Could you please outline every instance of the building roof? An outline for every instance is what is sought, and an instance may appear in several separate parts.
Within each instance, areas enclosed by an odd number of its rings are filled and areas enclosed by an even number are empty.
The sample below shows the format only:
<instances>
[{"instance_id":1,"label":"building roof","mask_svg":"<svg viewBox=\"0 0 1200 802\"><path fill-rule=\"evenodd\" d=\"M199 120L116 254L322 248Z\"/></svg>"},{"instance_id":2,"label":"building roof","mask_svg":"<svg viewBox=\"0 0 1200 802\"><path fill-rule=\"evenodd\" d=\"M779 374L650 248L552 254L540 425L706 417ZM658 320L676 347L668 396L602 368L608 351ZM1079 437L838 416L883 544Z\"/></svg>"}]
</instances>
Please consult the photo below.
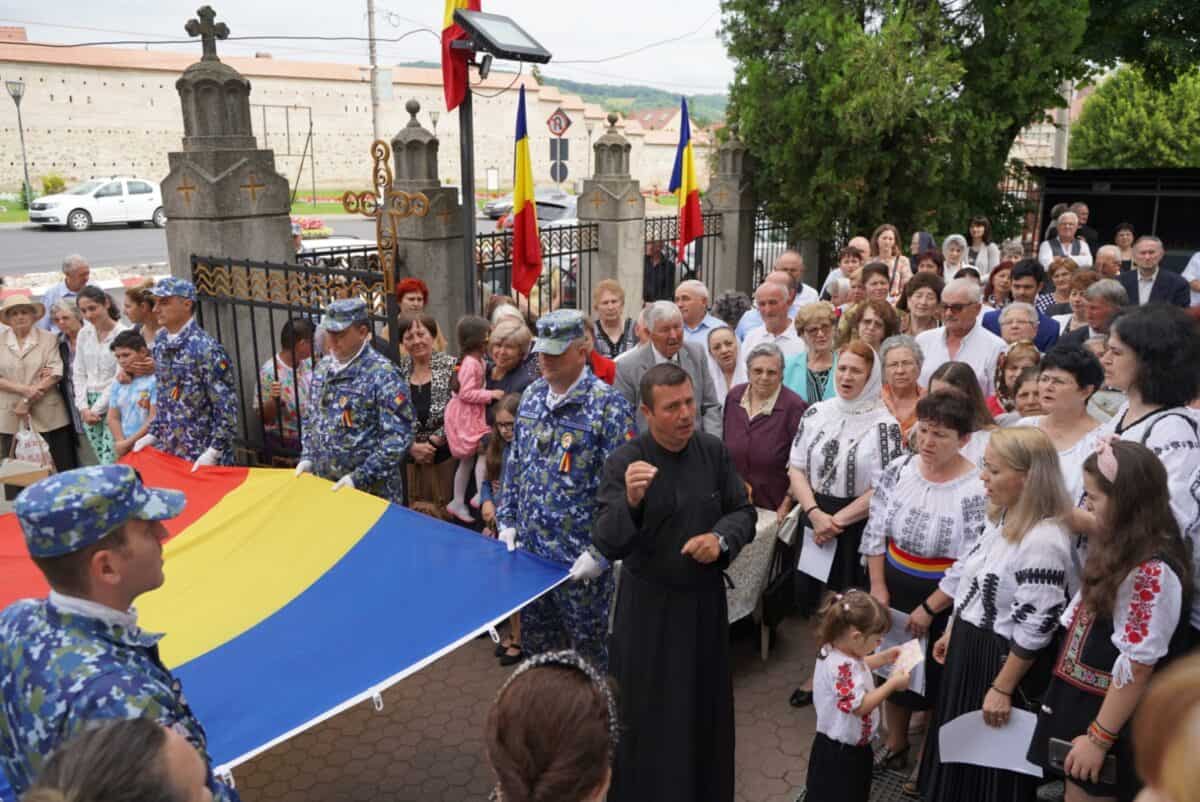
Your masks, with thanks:
<instances>
[{"instance_id":1,"label":"building roof","mask_svg":"<svg viewBox=\"0 0 1200 802\"><path fill-rule=\"evenodd\" d=\"M675 117L679 114L680 109L676 107L664 107L630 112L628 117L637 121L644 130L658 130L664 128Z\"/></svg>"}]
</instances>

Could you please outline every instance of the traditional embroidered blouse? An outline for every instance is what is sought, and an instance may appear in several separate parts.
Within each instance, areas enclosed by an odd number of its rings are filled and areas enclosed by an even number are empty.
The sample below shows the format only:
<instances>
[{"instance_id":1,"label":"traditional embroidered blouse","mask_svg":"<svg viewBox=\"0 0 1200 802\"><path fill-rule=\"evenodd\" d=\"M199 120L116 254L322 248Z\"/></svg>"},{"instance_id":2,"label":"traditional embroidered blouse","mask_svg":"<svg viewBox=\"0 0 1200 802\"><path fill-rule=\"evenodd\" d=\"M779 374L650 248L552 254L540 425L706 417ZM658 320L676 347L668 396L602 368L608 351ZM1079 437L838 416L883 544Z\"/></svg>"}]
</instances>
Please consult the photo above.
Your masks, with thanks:
<instances>
[{"instance_id":1,"label":"traditional embroidered blouse","mask_svg":"<svg viewBox=\"0 0 1200 802\"><path fill-rule=\"evenodd\" d=\"M1099 427L1088 432L1073 446L1066 450L1058 451L1060 466L1068 496L1073 503L1080 501L1083 495L1083 463L1095 451ZM1015 425L1037 428L1042 416L1034 416L1020 419Z\"/></svg>"},{"instance_id":2,"label":"traditional embroidered blouse","mask_svg":"<svg viewBox=\"0 0 1200 802\"><path fill-rule=\"evenodd\" d=\"M1168 564L1161 560L1153 559L1140 565L1129 573L1118 588L1112 616L1112 643L1119 653L1109 672L1112 681L1119 689L1133 680L1132 662L1153 666L1165 656L1181 615L1182 599L1182 586L1178 577ZM1060 622L1068 629L1064 655L1068 659L1060 662L1060 670L1093 672L1070 658L1073 652L1081 652L1092 617L1082 605L1082 590L1073 597ZM1074 679L1094 687L1104 677L1082 676Z\"/></svg>"},{"instance_id":3,"label":"traditional embroidered blouse","mask_svg":"<svg viewBox=\"0 0 1200 802\"><path fill-rule=\"evenodd\" d=\"M896 568L912 575L930 574L927 578L938 578L945 569L927 561L940 559L952 562L972 546L982 530L986 519L986 494L978 473L972 470L953 480L937 483L929 481L921 474L918 456L910 455L890 464L881 474L872 497L868 522L860 547L860 554L873 556L887 553ZM910 559L916 557L924 562L919 564Z\"/></svg>"},{"instance_id":4,"label":"traditional embroidered blouse","mask_svg":"<svg viewBox=\"0 0 1200 802\"><path fill-rule=\"evenodd\" d=\"M1120 439L1143 444L1157 455L1167 472L1171 509L1183 535L1191 543L1194 554L1200 554L1200 428L1194 411L1186 408L1163 409L1121 426L1121 422L1128 410L1128 403L1122 405L1114 416L1095 430L1098 436L1115 433ZM1200 594L1195 594L1190 613L1190 625L1200 629ZM1193 559L1193 577L1200 581L1200 559Z\"/></svg>"},{"instance_id":5,"label":"traditional embroidered blouse","mask_svg":"<svg viewBox=\"0 0 1200 802\"><path fill-rule=\"evenodd\" d=\"M881 401L874 410L856 414L845 414L837 405L837 398L811 405L802 418L791 448L790 465L805 474L814 493L843 498L857 498L873 486L884 468L901 454L903 449L899 425Z\"/></svg>"},{"instance_id":6,"label":"traditional embroidered blouse","mask_svg":"<svg viewBox=\"0 0 1200 802\"><path fill-rule=\"evenodd\" d=\"M1044 520L1030 529L1019 542L1014 543L1003 536L1000 524L988 521L974 546L949 569L939 584L940 589L955 599L955 615L983 630L989 630L1011 642L1012 651L1023 657L1030 657L1049 644L1068 601L1065 589L1077 586L1068 533L1056 520Z\"/></svg>"},{"instance_id":7,"label":"traditional embroidered blouse","mask_svg":"<svg viewBox=\"0 0 1200 802\"><path fill-rule=\"evenodd\" d=\"M835 741L853 746L863 746L869 744L880 723L880 711L878 707L867 715L855 715L853 711L860 707L866 695L876 687L870 670L862 659L844 653L830 645L824 645L816 662L813 679L813 703L817 718L816 731Z\"/></svg>"}]
</instances>

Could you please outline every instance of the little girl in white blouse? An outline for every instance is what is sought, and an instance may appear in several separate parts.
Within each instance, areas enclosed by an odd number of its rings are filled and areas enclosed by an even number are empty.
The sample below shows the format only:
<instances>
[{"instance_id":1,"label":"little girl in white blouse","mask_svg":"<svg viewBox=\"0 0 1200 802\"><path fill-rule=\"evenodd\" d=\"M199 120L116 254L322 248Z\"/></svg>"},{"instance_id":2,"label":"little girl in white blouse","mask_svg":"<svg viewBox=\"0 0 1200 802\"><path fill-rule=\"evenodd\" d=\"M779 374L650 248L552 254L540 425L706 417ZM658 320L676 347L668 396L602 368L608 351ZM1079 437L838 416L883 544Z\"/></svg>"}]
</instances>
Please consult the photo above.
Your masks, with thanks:
<instances>
[{"instance_id":1,"label":"little girl in white blouse","mask_svg":"<svg viewBox=\"0 0 1200 802\"><path fill-rule=\"evenodd\" d=\"M810 754L806 783L806 802L865 802L869 799L873 766L872 739L879 727L881 704L891 693L908 689L909 673L895 670L880 688L876 688L871 671L895 662L901 652L898 647L874 653L891 624L889 611L869 594L856 588L842 593L828 593L819 613L818 642L822 644L814 671L813 702L817 716L817 728Z\"/></svg>"}]
</instances>

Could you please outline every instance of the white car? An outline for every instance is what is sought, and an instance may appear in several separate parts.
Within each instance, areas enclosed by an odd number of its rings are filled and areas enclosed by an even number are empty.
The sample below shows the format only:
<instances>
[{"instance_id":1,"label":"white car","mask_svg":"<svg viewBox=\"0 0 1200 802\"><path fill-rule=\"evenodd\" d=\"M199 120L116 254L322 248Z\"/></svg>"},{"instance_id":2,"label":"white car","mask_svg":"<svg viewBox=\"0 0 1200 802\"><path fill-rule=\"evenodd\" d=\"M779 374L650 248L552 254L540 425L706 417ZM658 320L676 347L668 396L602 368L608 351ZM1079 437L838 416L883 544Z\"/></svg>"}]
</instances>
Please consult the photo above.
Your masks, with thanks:
<instances>
[{"instance_id":1,"label":"white car","mask_svg":"<svg viewBox=\"0 0 1200 802\"><path fill-rule=\"evenodd\" d=\"M123 223L134 226L149 222L160 228L166 225L166 216L162 206L161 192L157 183L142 179L116 176L89 180L68 189L61 193L39 197L30 204L29 221L46 226L65 226L73 231L85 231L94 224Z\"/></svg>"}]
</instances>

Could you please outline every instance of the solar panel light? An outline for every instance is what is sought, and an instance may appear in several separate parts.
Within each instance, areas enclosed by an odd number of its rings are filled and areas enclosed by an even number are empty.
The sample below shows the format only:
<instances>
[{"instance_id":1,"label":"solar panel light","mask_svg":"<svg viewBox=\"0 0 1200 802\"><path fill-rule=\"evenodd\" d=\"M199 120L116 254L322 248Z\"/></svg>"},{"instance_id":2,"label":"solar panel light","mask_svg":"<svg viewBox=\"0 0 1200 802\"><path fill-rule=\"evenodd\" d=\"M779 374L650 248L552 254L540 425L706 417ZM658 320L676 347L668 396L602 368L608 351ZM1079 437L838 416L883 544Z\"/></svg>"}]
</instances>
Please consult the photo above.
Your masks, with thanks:
<instances>
[{"instance_id":1,"label":"solar panel light","mask_svg":"<svg viewBox=\"0 0 1200 802\"><path fill-rule=\"evenodd\" d=\"M501 60L538 63L543 64L551 60L552 54L542 46L514 21L506 16L469 10L460 8L454 11L454 20L470 38L470 47Z\"/></svg>"}]
</instances>

